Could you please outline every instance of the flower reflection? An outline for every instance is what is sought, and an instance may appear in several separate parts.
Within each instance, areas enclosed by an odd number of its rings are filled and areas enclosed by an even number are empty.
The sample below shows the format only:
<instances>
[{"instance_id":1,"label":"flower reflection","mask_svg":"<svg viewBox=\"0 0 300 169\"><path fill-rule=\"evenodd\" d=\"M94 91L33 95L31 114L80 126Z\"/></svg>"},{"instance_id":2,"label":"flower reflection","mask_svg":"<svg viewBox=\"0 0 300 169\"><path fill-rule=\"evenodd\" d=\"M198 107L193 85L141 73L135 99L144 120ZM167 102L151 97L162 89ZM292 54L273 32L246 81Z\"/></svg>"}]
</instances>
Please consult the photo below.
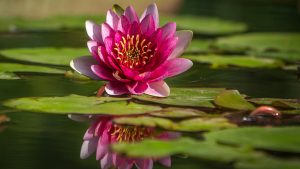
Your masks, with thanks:
<instances>
[{"instance_id":1,"label":"flower reflection","mask_svg":"<svg viewBox=\"0 0 300 169\"><path fill-rule=\"evenodd\" d=\"M80 157L84 159L96 152L96 159L100 161L101 167L103 169L107 169L113 167L120 169L130 169L135 165L139 169L151 169L153 166L153 162L157 161L163 165L169 167L171 166L171 157L167 157L158 159L148 158L133 158L125 157L116 153L110 151L109 146L114 143L124 142L128 143L141 141L146 138L151 138L160 139L164 140L173 139L179 136L179 133L171 132L157 132L154 128L150 127L134 126L123 126L113 123L112 120L118 117L106 116L86 116L70 115L69 117L74 120L78 121L91 120L91 125L87 130L83 138L84 141L82 145L81 150Z\"/></svg>"}]
</instances>

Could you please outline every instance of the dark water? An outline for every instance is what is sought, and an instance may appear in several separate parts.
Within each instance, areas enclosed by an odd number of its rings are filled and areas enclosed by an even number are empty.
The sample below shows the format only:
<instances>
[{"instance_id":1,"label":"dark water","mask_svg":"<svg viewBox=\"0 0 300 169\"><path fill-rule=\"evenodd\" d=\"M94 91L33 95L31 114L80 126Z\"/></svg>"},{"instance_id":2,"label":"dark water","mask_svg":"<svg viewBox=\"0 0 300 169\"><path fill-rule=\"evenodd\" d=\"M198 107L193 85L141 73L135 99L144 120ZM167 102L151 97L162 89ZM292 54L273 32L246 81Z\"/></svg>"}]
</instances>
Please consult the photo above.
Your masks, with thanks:
<instances>
[{"instance_id":1,"label":"dark water","mask_svg":"<svg viewBox=\"0 0 300 169\"><path fill-rule=\"evenodd\" d=\"M37 114L26 112L14 112L6 114L13 120L8 126L0 126L4 130L0 134L0 169L84 169L99 168L99 164L93 156L86 160L80 160L79 155L83 135L89 124L74 122L62 115L55 115ZM255 97L300 98L300 83L295 72L279 70L257 69L240 69L236 68L226 69L210 69L207 65L197 64L195 63L192 69L180 76L166 80L171 87L223 87L237 89L242 93ZM226 1L214 1L185 1L183 10L180 13L191 13L200 15L217 16L224 18L248 22L252 31L299 31L300 28L299 15L294 1L270 3L271 2L266 0L262 1L238 1L234 0ZM60 75L58 76L23 74L24 79L15 81L4 80L0 80L0 101L12 98L32 96L62 96L70 94L91 95L102 85L102 82L75 82ZM47 46L62 47L84 47L87 39L85 32L77 31L75 32L61 32L19 33L15 34L11 33L0 33L0 49L8 48L29 47L43 47ZM221 166L217 164L210 164L180 157L173 157L173 168L181 169L186 168L204 169L223 168L227 168L227 166ZM0 106L0 111L8 109ZM164 168L159 165L155 165L155 168Z\"/></svg>"}]
</instances>

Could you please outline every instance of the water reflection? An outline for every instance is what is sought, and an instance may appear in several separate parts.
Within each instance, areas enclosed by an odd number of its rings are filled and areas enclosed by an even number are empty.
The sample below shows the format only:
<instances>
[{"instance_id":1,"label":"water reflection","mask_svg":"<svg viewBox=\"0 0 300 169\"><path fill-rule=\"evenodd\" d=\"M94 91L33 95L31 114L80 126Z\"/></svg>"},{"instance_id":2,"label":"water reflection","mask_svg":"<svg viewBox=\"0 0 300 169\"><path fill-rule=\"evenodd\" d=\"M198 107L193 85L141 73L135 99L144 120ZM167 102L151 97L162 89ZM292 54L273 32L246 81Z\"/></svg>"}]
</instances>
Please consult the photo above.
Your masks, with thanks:
<instances>
[{"instance_id":1,"label":"water reflection","mask_svg":"<svg viewBox=\"0 0 300 169\"><path fill-rule=\"evenodd\" d=\"M122 155L112 152L109 148L110 145L116 143L127 143L138 142L143 140L149 138L164 140L168 140L173 139L179 137L180 134L175 132L157 131L154 127L132 126L124 126L112 123L112 120L119 117L108 116L106 115L76 115L72 114L74 115L69 115L69 118L76 121L82 122L86 121L90 122L90 125L83 137L83 142L80 155L81 159L85 159L87 158L96 152L96 160L100 161L101 169L107 169L113 167L120 169L124 168L129 169L135 166L139 169L153 169L153 163L156 161L167 167L171 167L171 157L166 157L157 159L151 158L142 158L136 157L134 158L122 156Z\"/></svg>"}]
</instances>

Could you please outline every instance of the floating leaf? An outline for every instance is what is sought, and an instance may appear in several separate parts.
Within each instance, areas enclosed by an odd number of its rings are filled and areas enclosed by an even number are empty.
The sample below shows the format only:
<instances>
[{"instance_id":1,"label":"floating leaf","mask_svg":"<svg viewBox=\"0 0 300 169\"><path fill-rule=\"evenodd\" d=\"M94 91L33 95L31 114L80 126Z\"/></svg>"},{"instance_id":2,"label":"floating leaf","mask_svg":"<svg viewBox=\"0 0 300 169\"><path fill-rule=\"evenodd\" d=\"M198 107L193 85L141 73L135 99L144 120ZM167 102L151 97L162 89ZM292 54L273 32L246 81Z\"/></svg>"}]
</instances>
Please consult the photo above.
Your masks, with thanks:
<instances>
[{"instance_id":1,"label":"floating leaf","mask_svg":"<svg viewBox=\"0 0 300 169\"><path fill-rule=\"evenodd\" d=\"M210 51L210 47L213 41L211 40L197 39L193 39L195 40L192 40L190 44L186 50L184 51L187 53L205 53Z\"/></svg>"},{"instance_id":2,"label":"floating leaf","mask_svg":"<svg viewBox=\"0 0 300 169\"><path fill-rule=\"evenodd\" d=\"M142 126L155 127L159 127L167 130L182 131L192 132L199 131L204 131L217 130L227 128L237 127L233 124L229 123L227 119L219 117L220 118L196 118L185 120L178 122L170 121L172 120L156 117L144 116L140 116L138 117L123 117L114 119L114 122L125 125L135 125Z\"/></svg>"},{"instance_id":3,"label":"floating leaf","mask_svg":"<svg viewBox=\"0 0 300 169\"><path fill-rule=\"evenodd\" d=\"M132 96L135 98L143 101L147 101L156 103L161 104L176 106L182 106L199 107L203 107L214 108L214 106L211 102L214 98L217 95L222 91L226 89L220 88L172 88L171 91L170 96L163 98L154 97L146 95L136 96Z\"/></svg>"},{"instance_id":4,"label":"floating leaf","mask_svg":"<svg viewBox=\"0 0 300 169\"><path fill-rule=\"evenodd\" d=\"M275 169L295 169L300 168L300 159L294 159L280 158L276 158L266 157L264 158L258 158L254 160L250 160L238 161L236 165L235 166L236 169L268 169L266 168Z\"/></svg>"},{"instance_id":5,"label":"floating leaf","mask_svg":"<svg viewBox=\"0 0 300 169\"><path fill-rule=\"evenodd\" d=\"M180 138L180 139L165 141L167 140L145 140L141 142L128 144L124 143L114 144L112 147L114 151L125 154L132 157L163 157L176 154L185 154L202 159L215 161L228 162L232 162L239 159L251 159L254 157L260 156L260 154L257 154L250 150L240 149L232 147L219 145L217 144L202 141L198 141L188 138Z\"/></svg>"},{"instance_id":6,"label":"floating leaf","mask_svg":"<svg viewBox=\"0 0 300 169\"><path fill-rule=\"evenodd\" d=\"M214 101L216 105L227 108L231 109L242 110L251 110L255 109L255 106L254 106L243 98L237 90L227 90L229 91L224 91L218 95L216 96Z\"/></svg>"},{"instance_id":7,"label":"floating leaf","mask_svg":"<svg viewBox=\"0 0 300 169\"><path fill-rule=\"evenodd\" d=\"M222 35L243 32L247 30L247 26L243 23L224 20L218 18L210 17L202 17L189 15L183 16L185 15L179 15L181 16L171 17L161 17L162 24L164 24L171 21L176 22L177 26L180 28L185 29L192 30L196 33L206 35Z\"/></svg>"},{"instance_id":8,"label":"floating leaf","mask_svg":"<svg viewBox=\"0 0 300 169\"><path fill-rule=\"evenodd\" d=\"M228 130L217 131L204 134L207 139L216 141L225 144L245 146L250 146L256 148L274 151L300 153L300 137L298 133L300 129L300 127L275 127L271 128L255 127L242 127L244 128L226 129Z\"/></svg>"},{"instance_id":9,"label":"floating leaf","mask_svg":"<svg viewBox=\"0 0 300 169\"><path fill-rule=\"evenodd\" d=\"M16 74L8 72L0 72L0 79L13 80L20 79Z\"/></svg>"},{"instance_id":10,"label":"floating leaf","mask_svg":"<svg viewBox=\"0 0 300 169\"><path fill-rule=\"evenodd\" d=\"M69 66L71 60L77 57L90 54L89 53L87 49L88 48L19 48L15 49L9 49L0 51L0 54L7 58L24 61L36 63L50 64L59 65Z\"/></svg>"},{"instance_id":11,"label":"floating leaf","mask_svg":"<svg viewBox=\"0 0 300 169\"><path fill-rule=\"evenodd\" d=\"M0 63L0 72L5 72L6 75L7 76L14 76L11 74L7 74L6 72L28 72L45 73L49 73L60 74L65 73L65 71L60 69L53 68L42 66L28 65L13 63Z\"/></svg>"},{"instance_id":12,"label":"floating leaf","mask_svg":"<svg viewBox=\"0 0 300 169\"><path fill-rule=\"evenodd\" d=\"M212 67L216 67L214 68L221 67L234 66L250 68L279 68L283 66L283 63L277 60L271 59L262 58L258 58L251 56L235 56L215 55L209 54L211 55L193 55L183 56L186 58L202 63L207 63L212 65Z\"/></svg>"},{"instance_id":13,"label":"floating leaf","mask_svg":"<svg viewBox=\"0 0 300 169\"><path fill-rule=\"evenodd\" d=\"M280 33L251 33L242 35L238 35L229 37L219 38L215 44L218 49L225 51L234 52L249 52L257 56L273 58L281 59L287 61L293 61L300 60L300 48L299 50L300 42L300 33Z\"/></svg>"},{"instance_id":14,"label":"floating leaf","mask_svg":"<svg viewBox=\"0 0 300 169\"><path fill-rule=\"evenodd\" d=\"M189 109L175 108L166 108L161 111L155 112L150 113L150 115L159 117L172 118L183 118L194 117L205 116L209 116L205 112L193 109Z\"/></svg>"},{"instance_id":15,"label":"floating leaf","mask_svg":"<svg viewBox=\"0 0 300 169\"><path fill-rule=\"evenodd\" d=\"M20 98L14 99L6 101L3 105L21 110L44 113L50 113L67 114L71 113L86 114L98 114L119 115L138 114L142 114L148 112L160 110L162 108L155 106L137 104L132 102L129 103L127 102L128 98L99 97L90 97L75 95L70 95L63 97L42 97Z\"/></svg>"},{"instance_id":16,"label":"floating leaf","mask_svg":"<svg viewBox=\"0 0 300 169\"><path fill-rule=\"evenodd\" d=\"M272 98L251 98L253 99L249 99L249 101L255 103L255 104L264 105L268 105L281 108L290 109L300 109L300 102L294 99L288 99Z\"/></svg>"}]
</instances>

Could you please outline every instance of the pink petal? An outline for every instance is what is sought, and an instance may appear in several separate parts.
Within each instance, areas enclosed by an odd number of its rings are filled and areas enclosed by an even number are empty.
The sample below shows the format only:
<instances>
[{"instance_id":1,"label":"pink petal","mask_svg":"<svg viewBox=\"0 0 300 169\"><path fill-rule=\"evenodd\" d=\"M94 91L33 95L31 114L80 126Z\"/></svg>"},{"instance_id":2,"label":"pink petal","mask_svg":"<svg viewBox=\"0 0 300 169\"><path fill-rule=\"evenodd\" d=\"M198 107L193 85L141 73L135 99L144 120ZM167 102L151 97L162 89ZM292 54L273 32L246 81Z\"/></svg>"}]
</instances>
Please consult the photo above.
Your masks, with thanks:
<instances>
[{"instance_id":1,"label":"pink petal","mask_svg":"<svg viewBox=\"0 0 300 169\"><path fill-rule=\"evenodd\" d=\"M148 35L152 35L155 30L155 24L152 16L151 15L147 15L141 22L140 26L141 28L141 33L144 34Z\"/></svg>"},{"instance_id":2,"label":"pink petal","mask_svg":"<svg viewBox=\"0 0 300 169\"><path fill-rule=\"evenodd\" d=\"M100 139L99 138L97 149L96 155L96 159L99 160L103 158L108 152L108 148L107 145L104 145L100 143Z\"/></svg>"},{"instance_id":3,"label":"pink petal","mask_svg":"<svg viewBox=\"0 0 300 169\"><path fill-rule=\"evenodd\" d=\"M100 160L101 165L101 169L110 169L108 168L112 167L112 157L111 153L107 153L101 161Z\"/></svg>"},{"instance_id":4,"label":"pink petal","mask_svg":"<svg viewBox=\"0 0 300 169\"><path fill-rule=\"evenodd\" d=\"M125 15L128 19L130 23L137 22L139 23L139 20L137 15L133 7L132 6L128 6L126 9L124 15L125 13Z\"/></svg>"},{"instance_id":5,"label":"pink petal","mask_svg":"<svg viewBox=\"0 0 300 169\"><path fill-rule=\"evenodd\" d=\"M165 97L169 96L170 92L170 89L168 85L163 81L156 81L158 82L154 82L147 84L149 85L148 89L145 91L145 95L146 94L158 97Z\"/></svg>"},{"instance_id":6,"label":"pink petal","mask_svg":"<svg viewBox=\"0 0 300 169\"><path fill-rule=\"evenodd\" d=\"M104 40L108 37L112 37L113 36L115 32L114 31L107 23L103 23L101 26L102 32L101 31L102 35L102 39Z\"/></svg>"},{"instance_id":7,"label":"pink petal","mask_svg":"<svg viewBox=\"0 0 300 169\"><path fill-rule=\"evenodd\" d=\"M129 30L130 26L130 23L128 19L127 19L123 14L120 18L118 25L118 30L125 34L127 34Z\"/></svg>"},{"instance_id":8,"label":"pink petal","mask_svg":"<svg viewBox=\"0 0 300 169\"><path fill-rule=\"evenodd\" d=\"M175 76L182 73L186 71L192 67L193 63L191 60L183 58L174 58L176 59L169 60L165 63L163 67L167 70L167 74L165 76L166 78L169 77Z\"/></svg>"},{"instance_id":9,"label":"pink petal","mask_svg":"<svg viewBox=\"0 0 300 169\"><path fill-rule=\"evenodd\" d=\"M106 23L112 28L116 31L118 26L119 19L120 19L118 15L114 12L112 10L108 10L107 12L106 19Z\"/></svg>"},{"instance_id":10,"label":"pink petal","mask_svg":"<svg viewBox=\"0 0 300 169\"><path fill-rule=\"evenodd\" d=\"M166 24L162 27L161 26L162 33L162 37L163 39L167 39L174 36L176 31L176 24L175 22L171 22Z\"/></svg>"},{"instance_id":11,"label":"pink petal","mask_svg":"<svg viewBox=\"0 0 300 169\"><path fill-rule=\"evenodd\" d=\"M86 30L88 35L91 39L100 43L103 43L103 41L101 33L101 27L93 22L91 21L86 21L85 26L86 24Z\"/></svg>"},{"instance_id":12,"label":"pink petal","mask_svg":"<svg viewBox=\"0 0 300 169\"><path fill-rule=\"evenodd\" d=\"M160 140L169 140L179 138L181 135L181 133L177 132L164 132L162 133L155 138L158 138Z\"/></svg>"},{"instance_id":13,"label":"pink petal","mask_svg":"<svg viewBox=\"0 0 300 169\"><path fill-rule=\"evenodd\" d=\"M159 159L159 162L163 165L167 167L171 167L171 157L167 157Z\"/></svg>"},{"instance_id":14,"label":"pink petal","mask_svg":"<svg viewBox=\"0 0 300 169\"><path fill-rule=\"evenodd\" d=\"M150 5L149 5L143 13L140 19L141 21L148 15L154 16L153 17L155 25L155 29L157 29L159 26L159 16L157 7L155 3L154 3Z\"/></svg>"},{"instance_id":15,"label":"pink petal","mask_svg":"<svg viewBox=\"0 0 300 169\"><path fill-rule=\"evenodd\" d=\"M153 167L153 160L151 159L140 159L135 161L136 165L137 168L140 169L152 169Z\"/></svg>"},{"instance_id":16,"label":"pink petal","mask_svg":"<svg viewBox=\"0 0 300 169\"><path fill-rule=\"evenodd\" d=\"M91 68L92 65L98 64L96 60L93 57L89 56L84 56L73 59L70 63L70 66L79 73L89 77L93 79L99 80L100 78L98 76L94 74Z\"/></svg>"},{"instance_id":17,"label":"pink petal","mask_svg":"<svg viewBox=\"0 0 300 169\"><path fill-rule=\"evenodd\" d=\"M130 85L130 82L127 86L128 90L131 94L140 94L144 93L147 89L148 88L148 84L147 83L139 82L136 82L132 83Z\"/></svg>"},{"instance_id":18,"label":"pink petal","mask_svg":"<svg viewBox=\"0 0 300 169\"><path fill-rule=\"evenodd\" d=\"M128 90L124 83L117 82L113 82L111 81L106 85L105 89L106 93L110 95L120 95L128 93Z\"/></svg>"},{"instance_id":19,"label":"pink petal","mask_svg":"<svg viewBox=\"0 0 300 169\"><path fill-rule=\"evenodd\" d=\"M187 48L189 44L192 39L193 35L193 32L191 31L185 30L181 30L183 31L177 31L176 34L177 38L178 36L178 41L176 45L176 47L172 53L169 57L168 59L172 59L182 55L182 54L186 48Z\"/></svg>"},{"instance_id":20,"label":"pink petal","mask_svg":"<svg viewBox=\"0 0 300 169\"><path fill-rule=\"evenodd\" d=\"M92 65L91 68L94 74L95 74L100 78L104 80L114 81L117 80L113 77L112 72L112 71L105 66L104 65L102 66L96 65Z\"/></svg>"},{"instance_id":21,"label":"pink petal","mask_svg":"<svg viewBox=\"0 0 300 169\"><path fill-rule=\"evenodd\" d=\"M97 146L98 138L93 138L89 140L85 140L82 145L81 149L80 156L81 159L85 159L87 158L96 151Z\"/></svg>"},{"instance_id":22,"label":"pink petal","mask_svg":"<svg viewBox=\"0 0 300 169\"><path fill-rule=\"evenodd\" d=\"M93 40L89 41L88 40L87 45L89 50L92 55L97 61L101 61L101 60L98 54L98 48L99 44L95 41L91 41Z\"/></svg>"},{"instance_id":23,"label":"pink petal","mask_svg":"<svg viewBox=\"0 0 300 169\"><path fill-rule=\"evenodd\" d=\"M139 25L140 24L134 21L131 25L129 32L129 34L134 35L141 34L141 29Z\"/></svg>"}]
</instances>

